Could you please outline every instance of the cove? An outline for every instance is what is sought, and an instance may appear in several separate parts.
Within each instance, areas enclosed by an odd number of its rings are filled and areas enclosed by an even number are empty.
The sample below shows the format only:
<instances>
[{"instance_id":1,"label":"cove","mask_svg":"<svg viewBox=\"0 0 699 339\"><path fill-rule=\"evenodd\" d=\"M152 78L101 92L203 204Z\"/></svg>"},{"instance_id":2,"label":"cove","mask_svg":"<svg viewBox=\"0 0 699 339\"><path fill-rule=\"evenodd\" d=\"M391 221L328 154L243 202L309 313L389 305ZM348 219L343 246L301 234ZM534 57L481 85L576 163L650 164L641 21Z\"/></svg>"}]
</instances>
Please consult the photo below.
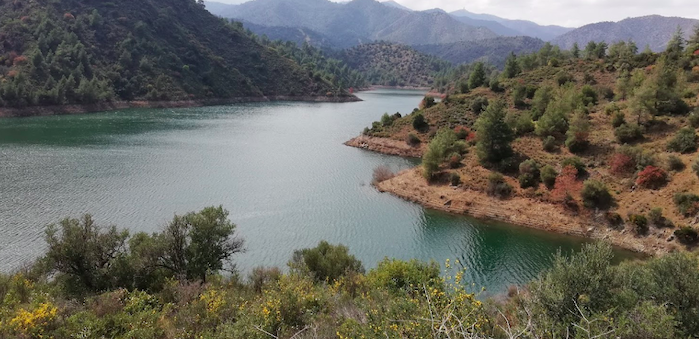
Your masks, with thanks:
<instances>
[{"instance_id":1,"label":"cove","mask_svg":"<svg viewBox=\"0 0 699 339\"><path fill-rule=\"evenodd\" d=\"M355 136L385 112L408 114L417 106L424 93L417 91L377 90L359 93L362 102L342 103L308 103L292 102L254 103L223 106L173 109L137 109L82 115L0 119L0 271L7 272L42 254L44 250L43 230L46 225L66 217L92 213L101 225L115 224L133 231L156 232L177 213L181 214L211 205L224 205L246 243L247 252L236 257L238 268L244 273L256 266L285 266L294 250L314 246L321 240L345 244L369 269L385 257L443 261L457 259L466 266L466 278L479 291L481 286L492 292L503 291L508 285L526 283L551 264L552 255L560 250L566 253L578 250L585 240L507 225L495 224L429 210L375 190L369 185L374 167L386 164L395 171L416 166L420 160L381 155L345 146L343 142Z\"/></svg>"}]
</instances>

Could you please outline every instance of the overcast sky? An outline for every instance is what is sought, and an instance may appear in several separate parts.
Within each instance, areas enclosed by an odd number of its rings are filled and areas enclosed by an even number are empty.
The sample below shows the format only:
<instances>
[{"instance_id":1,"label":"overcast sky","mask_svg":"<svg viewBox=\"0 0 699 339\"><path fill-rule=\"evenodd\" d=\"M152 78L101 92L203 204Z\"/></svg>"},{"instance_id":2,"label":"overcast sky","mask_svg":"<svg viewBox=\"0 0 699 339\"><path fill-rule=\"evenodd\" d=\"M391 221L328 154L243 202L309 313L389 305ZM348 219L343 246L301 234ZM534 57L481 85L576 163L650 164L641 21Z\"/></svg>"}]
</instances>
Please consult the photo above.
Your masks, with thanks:
<instances>
[{"instance_id":1,"label":"overcast sky","mask_svg":"<svg viewBox=\"0 0 699 339\"><path fill-rule=\"evenodd\" d=\"M422 10L436 8L441 8L447 11L462 9L477 13L487 13L510 19L522 19L529 20L542 24L551 24L576 27L591 23L602 21L618 21L628 17L634 17L655 14L666 16L678 16L699 19L699 0L394 0L399 3L414 10ZM240 0L212 0L229 3L240 3L246 1Z\"/></svg>"}]
</instances>

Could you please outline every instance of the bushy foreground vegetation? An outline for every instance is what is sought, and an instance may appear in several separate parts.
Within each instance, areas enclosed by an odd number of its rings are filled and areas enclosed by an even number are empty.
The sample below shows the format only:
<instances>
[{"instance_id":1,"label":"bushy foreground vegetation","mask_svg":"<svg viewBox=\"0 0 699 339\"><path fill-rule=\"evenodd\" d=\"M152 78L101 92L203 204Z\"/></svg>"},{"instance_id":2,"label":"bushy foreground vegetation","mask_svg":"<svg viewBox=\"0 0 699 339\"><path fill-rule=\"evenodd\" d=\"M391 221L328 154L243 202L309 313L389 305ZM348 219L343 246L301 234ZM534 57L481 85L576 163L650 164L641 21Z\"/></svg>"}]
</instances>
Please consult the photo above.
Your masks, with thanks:
<instances>
[{"instance_id":1,"label":"bushy foreground vegetation","mask_svg":"<svg viewBox=\"0 0 699 339\"><path fill-rule=\"evenodd\" d=\"M316 247L295 252L285 273L278 268L255 268L244 278L237 274L222 276L217 273L241 248L242 242L235 238L235 228L222 208L211 207L198 212L175 217L160 233L130 235L113 227L98 227L89 215L78 219L67 219L47 229L48 253L34 265L14 274L0 276L0 336L10 338L411 338L684 338L699 335L699 260L689 254L673 254L640 262L628 262L613 266L611 247L601 243L587 245L582 252L570 258L558 255L552 267L526 286L511 288L507 295L485 301L476 294L468 292L468 282L463 280L464 267L458 262L446 262L443 268L434 263L385 259L368 272L346 247L322 242Z\"/></svg>"}]
</instances>

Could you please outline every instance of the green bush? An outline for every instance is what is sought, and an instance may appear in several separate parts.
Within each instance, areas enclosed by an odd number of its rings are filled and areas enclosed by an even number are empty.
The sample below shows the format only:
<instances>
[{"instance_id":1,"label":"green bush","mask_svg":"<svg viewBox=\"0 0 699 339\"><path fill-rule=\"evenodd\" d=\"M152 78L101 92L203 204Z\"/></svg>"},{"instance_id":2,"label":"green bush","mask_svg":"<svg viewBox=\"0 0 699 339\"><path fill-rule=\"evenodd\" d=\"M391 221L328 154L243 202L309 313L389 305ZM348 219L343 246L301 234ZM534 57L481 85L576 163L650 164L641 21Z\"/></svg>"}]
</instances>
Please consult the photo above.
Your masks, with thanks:
<instances>
[{"instance_id":1,"label":"green bush","mask_svg":"<svg viewBox=\"0 0 699 339\"><path fill-rule=\"evenodd\" d=\"M455 152L448 156L448 163L449 167L453 169L457 168L461 166L461 162L462 158L460 154L456 152Z\"/></svg>"},{"instance_id":2,"label":"green bush","mask_svg":"<svg viewBox=\"0 0 699 339\"><path fill-rule=\"evenodd\" d=\"M480 96L475 98L472 102L470 107L472 112L476 114L480 114L481 113L488 107L489 103L488 99L486 97Z\"/></svg>"},{"instance_id":3,"label":"green bush","mask_svg":"<svg viewBox=\"0 0 699 339\"><path fill-rule=\"evenodd\" d=\"M691 127L695 128L699 128L699 108L697 109L696 109L688 116L688 120Z\"/></svg>"},{"instance_id":4,"label":"green bush","mask_svg":"<svg viewBox=\"0 0 699 339\"><path fill-rule=\"evenodd\" d=\"M421 140L415 134L411 133L410 133L407 138L406 142L410 145L412 146L416 146L420 144L421 142Z\"/></svg>"},{"instance_id":5,"label":"green bush","mask_svg":"<svg viewBox=\"0 0 699 339\"><path fill-rule=\"evenodd\" d=\"M622 112L618 111L614 113L612 117L612 126L615 128L617 128L621 126L626 123L625 116L626 115Z\"/></svg>"},{"instance_id":6,"label":"green bush","mask_svg":"<svg viewBox=\"0 0 699 339\"><path fill-rule=\"evenodd\" d=\"M639 235L642 235L647 233L648 229L648 223L647 219L644 215L638 214L630 214L628 218L629 221L633 227L634 232Z\"/></svg>"},{"instance_id":7,"label":"green bush","mask_svg":"<svg viewBox=\"0 0 699 339\"><path fill-rule=\"evenodd\" d=\"M549 135L545 138L544 139L542 143L543 147L544 150L548 152L552 152L556 150L558 148L555 137Z\"/></svg>"},{"instance_id":8,"label":"green bush","mask_svg":"<svg viewBox=\"0 0 699 339\"><path fill-rule=\"evenodd\" d=\"M321 241L316 247L294 251L292 261L288 264L293 271L311 275L316 281L321 282L325 281L332 282L349 273L363 273L364 269L362 263L349 253L349 249L345 246L341 245L332 245L325 241Z\"/></svg>"},{"instance_id":9,"label":"green bush","mask_svg":"<svg viewBox=\"0 0 699 339\"><path fill-rule=\"evenodd\" d=\"M413 128L419 132L423 132L427 130L429 127L429 125L425 119L422 113L416 113L415 115L414 113L412 124Z\"/></svg>"},{"instance_id":10,"label":"green bush","mask_svg":"<svg viewBox=\"0 0 699 339\"><path fill-rule=\"evenodd\" d=\"M452 186L459 186L461 183L461 178L459 174L454 172L452 172L449 179Z\"/></svg>"},{"instance_id":11,"label":"green bush","mask_svg":"<svg viewBox=\"0 0 699 339\"><path fill-rule=\"evenodd\" d=\"M699 176L699 159L697 159L693 162L692 167L692 171L695 172L696 175Z\"/></svg>"},{"instance_id":12,"label":"green bush","mask_svg":"<svg viewBox=\"0 0 699 339\"><path fill-rule=\"evenodd\" d=\"M623 219L620 214L619 214L615 212L608 212L606 213L605 214L605 218L608 223L615 228L621 226L623 223Z\"/></svg>"},{"instance_id":13,"label":"green bush","mask_svg":"<svg viewBox=\"0 0 699 339\"><path fill-rule=\"evenodd\" d=\"M423 156L423 160L422 164L423 168L423 174L427 180L432 179L434 173L438 170L440 165L446 160L447 155L450 155L454 153L460 153L461 149L458 149L464 145L457 142L456 134L452 129L444 128L439 131L431 141L426 152Z\"/></svg>"},{"instance_id":14,"label":"green bush","mask_svg":"<svg viewBox=\"0 0 699 339\"><path fill-rule=\"evenodd\" d=\"M607 188L605 184L599 181L595 180L586 180L584 183L583 188L581 192L581 196L583 201L584 206L588 208L607 208L612 203L613 199Z\"/></svg>"},{"instance_id":15,"label":"green bush","mask_svg":"<svg viewBox=\"0 0 699 339\"><path fill-rule=\"evenodd\" d=\"M556 179L558 175L557 171L551 166L550 165L546 165L541 169L540 173L541 182L543 182L547 187L551 188L554 186Z\"/></svg>"},{"instance_id":16,"label":"green bush","mask_svg":"<svg viewBox=\"0 0 699 339\"><path fill-rule=\"evenodd\" d=\"M583 105L587 106L592 105L596 105L598 102L598 95L594 88L592 86L586 85L584 86L583 86L581 91L582 93L582 97Z\"/></svg>"},{"instance_id":17,"label":"green bush","mask_svg":"<svg viewBox=\"0 0 699 339\"><path fill-rule=\"evenodd\" d=\"M680 171L684 170L685 166L684 161L683 163L682 159L675 155L670 155L668 156L667 161L667 165L669 170L676 171Z\"/></svg>"},{"instance_id":18,"label":"green bush","mask_svg":"<svg viewBox=\"0 0 699 339\"><path fill-rule=\"evenodd\" d=\"M540 172L538 163L532 159L530 159L522 162L519 166L519 171L520 175L518 179L520 184L521 188L535 187L538 183L540 176Z\"/></svg>"},{"instance_id":19,"label":"green bush","mask_svg":"<svg viewBox=\"0 0 699 339\"><path fill-rule=\"evenodd\" d=\"M614 134L617 140L621 143L627 143L635 141L643 138L643 129L639 125L633 124L623 123L618 127L614 129Z\"/></svg>"},{"instance_id":20,"label":"green bush","mask_svg":"<svg viewBox=\"0 0 699 339\"><path fill-rule=\"evenodd\" d=\"M406 261L387 258L377 264L376 268L370 271L367 275L367 279L370 285L378 287L385 288L394 293L418 291L420 294L426 288L433 288L439 285L440 271L440 266L434 262L427 263L416 260Z\"/></svg>"},{"instance_id":21,"label":"green bush","mask_svg":"<svg viewBox=\"0 0 699 339\"><path fill-rule=\"evenodd\" d=\"M488 181L487 194L502 199L509 197L512 193L512 186L507 183L504 179L503 175L499 173L494 173L489 174Z\"/></svg>"},{"instance_id":22,"label":"green bush","mask_svg":"<svg viewBox=\"0 0 699 339\"><path fill-rule=\"evenodd\" d=\"M673 139L669 142L667 146L669 150L682 153L691 153L697 150L697 146L698 138L694 129L692 128L686 127L679 130Z\"/></svg>"},{"instance_id":23,"label":"green bush","mask_svg":"<svg viewBox=\"0 0 699 339\"><path fill-rule=\"evenodd\" d=\"M699 242L699 232L695 229L691 227L687 226L683 226L676 230L675 230L674 234L678 241L684 244L690 245Z\"/></svg>"},{"instance_id":24,"label":"green bush","mask_svg":"<svg viewBox=\"0 0 699 339\"><path fill-rule=\"evenodd\" d=\"M674 203L682 215L689 217L696 215L699 211L699 196L695 194L691 193L676 193L673 198Z\"/></svg>"},{"instance_id":25,"label":"green bush","mask_svg":"<svg viewBox=\"0 0 699 339\"><path fill-rule=\"evenodd\" d=\"M558 72L556 76L556 80L559 86L562 86L574 80L573 76L569 73L562 70Z\"/></svg>"}]
</instances>

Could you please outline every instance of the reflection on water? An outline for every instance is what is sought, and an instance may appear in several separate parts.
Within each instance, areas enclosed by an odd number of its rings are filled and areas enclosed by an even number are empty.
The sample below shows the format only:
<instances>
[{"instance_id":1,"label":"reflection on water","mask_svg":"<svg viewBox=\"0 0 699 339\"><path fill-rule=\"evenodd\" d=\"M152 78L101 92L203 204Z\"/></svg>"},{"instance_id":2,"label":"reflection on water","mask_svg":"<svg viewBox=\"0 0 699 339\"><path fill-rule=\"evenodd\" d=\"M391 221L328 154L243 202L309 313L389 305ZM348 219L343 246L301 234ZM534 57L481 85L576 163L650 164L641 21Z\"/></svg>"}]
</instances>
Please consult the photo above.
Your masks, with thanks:
<instances>
[{"instance_id":1,"label":"reflection on water","mask_svg":"<svg viewBox=\"0 0 699 339\"><path fill-rule=\"evenodd\" d=\"M410 113L423 96L421 92L381 90L359 93L364 102L338 104L324 103L261 103L185 109L140 109L83 115L0 120L0 270L7 271L41 254L44 249L42 237L44 226L63 217L91 213L103 224L114 224L136 231L155 232L175 215L219 204L227 208L246 242L247 252L237 258L238 266L245 271L257 265L284 266L295 249L316 245L320 240L346 244L369 269L384 257L430 260L460 259L474 284L496 291L501 290L509 284L526 282L550 264L551 255L560 249L570 251L580 248L580 240L510 226L487 224L470 219L429 211L386 194L381 194L369 186L373 168L386 164L396 171L418 165L417 160L380 155L341 145L386 112Z\"/></svg>"}]
</instances>

